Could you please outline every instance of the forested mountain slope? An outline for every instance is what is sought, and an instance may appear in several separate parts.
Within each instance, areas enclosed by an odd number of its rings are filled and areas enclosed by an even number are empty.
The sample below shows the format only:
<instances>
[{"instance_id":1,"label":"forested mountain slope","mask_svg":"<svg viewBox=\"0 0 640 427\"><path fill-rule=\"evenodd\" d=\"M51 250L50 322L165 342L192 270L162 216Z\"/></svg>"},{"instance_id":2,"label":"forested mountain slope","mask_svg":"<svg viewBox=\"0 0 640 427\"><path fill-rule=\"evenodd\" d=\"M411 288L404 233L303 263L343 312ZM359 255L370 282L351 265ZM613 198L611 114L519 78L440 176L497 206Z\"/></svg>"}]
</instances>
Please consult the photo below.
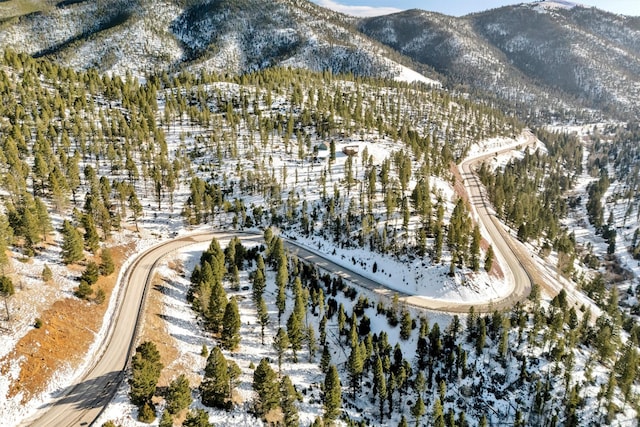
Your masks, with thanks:
<instances>
[{"instance_id":1,"label":"forested mountain slope","mask_svg":"<svg viewBox=\"0 0 640 427\"><path fill-rule=\"evenodd\" d=\"M50 357L42 336L37 351L21 356L19 342L33 334L33 321L41 315L46 326L48 320L37 307L49 307L57 298L86 306L105 304L105 294L94 282L104 273L104 251L125 233L148 233L147 228L166 238L172 230L204 224L236 229L274 225L284 231L341 248L375 254L366 268L371 271L376 260L385 259L405 269L422 289L439 289L441 279L455 295L467 272L486 279L492 266L464 203L453 193L451 165L477 140L520 135L522 124L498 111L438 89L392 81L280 68L271 68L238 76L201 73L158 74L144 81L62 67L48 60L5 50L0 63L0 159L2 207L0 221L0 263L10 284L28 280L29 287L4 287L12 320L2 320L4 350L0 369L11 370L11 377L2 377L7 396L0 410L5 414L37 397L67 360L53 360L47 375L31 367ZM27 297L48 282L48 300L35 304ZM466 286L462 291L483 296L477 288ZM386 276L395 287L409 286ZM477 282L485 287L489 279Z\"/></svg>"},{"instance_id":2,"label":"forested mountain slope","mask_svg":"<svg viewBox=\"0 0 640 427\"><path fill-rule=\"evenodd\" d=\"M482 92L478 96L495 95L524 118L535 119L542 113L561 119L566 109L587 118L604 114L630 117L637 113L640 90L640 24L637 18L615 15L592 8L559 6L552 1L499 8L459 18L418 10L360 20L327 10L305 0L235 1L177 0L147 1L100 0L95 2L84 1L46 2L38 11L4 19L0 26L0 45L39 56L45 56L78 69L94 67L99 70L142 75L162 70L203 69L234 73L245 72L272 66L293 66L317 71L350 72L357 76L398 77L404 64L451 86L462 85L462 90Z\"/></svg>"},{"instance_id":3,"label":"forested mountain slope","mask_svg":"<svg viewBox=\"0 0 640 427\"><path fill-rule=\"evenodd\" d=\"M46 56L62 64L82 69L93 67L101 71L130 72L140 75L160 70L203 69L234 73L250 71L271 66L293 66L319 71L327 69L337 73L348 72L365 76L392 77L400 73L398 61L411 62L387 47L377 44L355 30L351 19L303 0L182 1L174 0L148 1L99 0L59 2L36 12L6 20L0 27L0 45L29 53L37 57Z\"/></svg>"},{"instance_id":4,"label":"forested mountain slope","mask_svg":"<svg viewBox=\"0 0 640 427\"><path fill-rule=\"evenodd\" d=\"M499 8L459 18L416 10L361 20L360 27L363 32L447 76L452 82L493 92L517 106L521 113L533 117L541 110L555 110L579 107L593 108L615 114L635 114L639 111L638 96L640 89L640 21L636 18L611 14L594 8L574 7L559 7L552 1Z\"/></svg>"}]
</instances>

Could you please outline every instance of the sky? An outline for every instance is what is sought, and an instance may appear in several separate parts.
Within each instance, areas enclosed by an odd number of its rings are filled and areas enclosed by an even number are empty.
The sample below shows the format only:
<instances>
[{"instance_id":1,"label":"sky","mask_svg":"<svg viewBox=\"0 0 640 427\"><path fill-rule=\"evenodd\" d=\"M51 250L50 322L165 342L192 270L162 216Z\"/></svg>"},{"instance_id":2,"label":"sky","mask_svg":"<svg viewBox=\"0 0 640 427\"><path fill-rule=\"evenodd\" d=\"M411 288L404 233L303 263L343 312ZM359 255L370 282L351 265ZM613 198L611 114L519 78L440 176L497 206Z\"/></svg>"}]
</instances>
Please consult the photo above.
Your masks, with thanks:
<instances>
[{"instance_id":1,"label":"sky","mask_svg":"<svg viewBox=\"0 0 640 427\"><path fill-rule=\"evenodd\" d=\"M533 1L521 0L414 0L312 0L319 5L351 15L362 16L372 16L393 13L408 9L416 8L443 13L449 15L459 16L511 4L527 3ZM592 6L611 12L633 16L640 16L640 0L584 0L577 3L587 7Z\"/></svg>"}]
</instances>

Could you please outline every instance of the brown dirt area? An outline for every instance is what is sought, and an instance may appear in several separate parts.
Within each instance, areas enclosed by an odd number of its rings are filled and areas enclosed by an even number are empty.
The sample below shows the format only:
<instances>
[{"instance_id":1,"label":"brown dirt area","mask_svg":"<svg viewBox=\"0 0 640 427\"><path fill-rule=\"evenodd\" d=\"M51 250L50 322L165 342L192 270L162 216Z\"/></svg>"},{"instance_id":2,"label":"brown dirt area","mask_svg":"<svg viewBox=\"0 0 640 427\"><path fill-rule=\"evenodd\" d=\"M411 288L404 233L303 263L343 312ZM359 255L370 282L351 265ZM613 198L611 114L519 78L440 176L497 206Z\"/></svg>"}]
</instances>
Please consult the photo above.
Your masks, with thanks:
<instances>
[{"instance_id":1,"label":"brown dirt area","mask_svg":"<svg viewBox=\"0 0 640 427\"><path fill-rule=\"evenodd\" d=\"M192 387L198 386L201 380L200 376L193 374L193 367L186 364L180 359L179 344L175 338L169 334L164 317L164 294L160 291L165 287L169 287L169 279L156 274L152 282L152 286L147 296L147 301L143 320L142 331L138 340L139 343L146 341L154 342L161 355L161 361L164 367L158 382L158 387L162 388L168 386L170 382L181 374L186 375ZM181 263L174 260L169 260L168 267L180 274L184 271Z\"/></svg>"},{"instance_id":2,"label":"brown dirt area","mask_svg":"<svg viewBox=\"0 0 640 427\"><path fill-rule=\"evenodd\" d=\"M163 299L163 295L157 288L166 281L156 273L152 282L152 286L148 294L145 310L142 331L137 342L141 343L147 341L154 342L161 356L161 362L164 366L158 383L158 387L166 387L176 377L184 371L173 365L179 356L173 337L168 333L165 322L162 317L164 304Z\"/></svg>"},{"instance_id":3,"label":"brown dirt area","mask_svg":"<svg viewBox=\"0 0 640 427\"><path fill-rule=\"evenodd\" d=\"M459 197L463 199L464 202L467 209L470 209L469 198L463 183L463 179L461 175L457 165L451 161L449 169L453 176L455 180L453 186L454 191Z\"/></svg>"},{"instance_id":4,"label":"brown dirt area","mask_svg":"<svg viewBox=\"0 0 640 427\"><path fill-rule=\"evenodd\" d=\"M97 283L92 286L94 290L103 289L106 295L105 303L99 305L73 298L68 298L56 301L52 306L39 315L44 325L39 329L32 329L17 343L15 349L0 361L0 373L6 375L12 361L21 360L19 377L11 384L7 397L12 397L23 392L22 402L26 402L44 391L55 373L61 369L78 367L95 338L95 334L100 328L114 287L122 264L133 249L133 244L110 247L116 269L114 273L106 277L100 277Z\"/></svg>"},{"instance_id":5,"label":"brown dirt area","mask_svg":"<svg viewBox=\"0 0 640 427\"><path fill-rule=\"evenodd\" d=\"M163 317L164 313L164 295L160 290L169 286L169 279L156 274L153 279L147 298L141 333L138 339L138 343L149 341L154 342L161 356L161 362L164 366L157 384L159 390L164 390L176 378L181 374L185 374L192 388L197 388L203 378L193 372L193 366L188 365L178 349L180 344L167 330L166 322ZM183 267L180 261L168 260L168 267L179 274L183 273ZM186 410L174 416L174 422L181 423L186 418ZM156 398L156 403L160 402L160 398Z\"/></svg>"}]
</instances>

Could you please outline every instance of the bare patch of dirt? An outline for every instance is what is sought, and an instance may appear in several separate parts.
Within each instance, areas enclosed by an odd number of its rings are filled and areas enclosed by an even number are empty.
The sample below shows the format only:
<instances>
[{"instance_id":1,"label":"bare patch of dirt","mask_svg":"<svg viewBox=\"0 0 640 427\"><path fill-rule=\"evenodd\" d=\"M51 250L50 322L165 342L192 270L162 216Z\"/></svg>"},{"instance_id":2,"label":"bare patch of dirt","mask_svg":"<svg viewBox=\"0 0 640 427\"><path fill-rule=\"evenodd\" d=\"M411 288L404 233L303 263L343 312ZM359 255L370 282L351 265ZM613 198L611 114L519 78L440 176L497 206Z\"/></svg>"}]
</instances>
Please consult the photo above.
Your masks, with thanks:
<instances>
[{"instance_id":1,"label":"bare patch of dirt","mask_svg":"<svg viewBox=\"0 0 640 427\"><path fill-rule=\"evenodd\" d=\"M457 165L451 161L449 169L453 176L455 180L453 187L454 191L458 196L458 197L462 198L464 202L467 209L470 209L469 197L465 187L464 186L462 175L461 175Z\"/></svg>"},{"instance_id":2,"label":"bare patch of dirt","mask_svg":"<svg viewBox=\"0 0 640 427\"><path fill-rule=\"evenodd\" d=\"M138 341L141 343L147 341L154 342L161 356L161 361L164 367L158 382L158 387L166 387L176 377L184 371L178 369L175 363L179 356L174 339L168 332L165 324L163 312L163 294L158 290L165 281L163 278L156 274L153 279L147 298L143 324L141 333Z\"/></svg>"},{"instance_id":3,"label":"bare patch of dirt","mask_svg":"<svg viewBox=\"0 0 640 427\"><path fill-rule=\"evenodd\" d=\"M133 244L111 247L112 255L116 269L114 273L105 277L100 277L97 283L93 285L94 291L101 289L105 292L106 300L102 305L73 298L67 298L57 301L39 315L43 323L42 328L30 330L17 344L14 350L0 361L0 372L5 375L12 360L21 360L19 377L11 384L7 397L13 397L23 392L22 402L26 402L44 391L54 374L61 369L77 368L83 360L87 351L95 339L95 334L101 327L110 297L115 286L119 271L124 261L134 248Z\"/></svg>"},{"instance_id":4,"label":"bare patch of dirt","mask_svg":"<svg viewBox=\"0 0 640 427\"><path fill-rule=\"evenodd\" d=\"M180 342L168 332L164 310L164 295L161 290L171 287L169 279L156 274L148 294L141 335L140 333L139 342L150 341L154 342L161 355L161 361L164 366L157 386L161 388L168 386L170 382L182 374L186 375L192 387L198 387L202 377L193 373L193 367L188 365L185 360L181 358L181 354L179 350ZM184 268L181 261L173 259L167 262L168 267L181 275Z\"/></svg>"}]
</instances>

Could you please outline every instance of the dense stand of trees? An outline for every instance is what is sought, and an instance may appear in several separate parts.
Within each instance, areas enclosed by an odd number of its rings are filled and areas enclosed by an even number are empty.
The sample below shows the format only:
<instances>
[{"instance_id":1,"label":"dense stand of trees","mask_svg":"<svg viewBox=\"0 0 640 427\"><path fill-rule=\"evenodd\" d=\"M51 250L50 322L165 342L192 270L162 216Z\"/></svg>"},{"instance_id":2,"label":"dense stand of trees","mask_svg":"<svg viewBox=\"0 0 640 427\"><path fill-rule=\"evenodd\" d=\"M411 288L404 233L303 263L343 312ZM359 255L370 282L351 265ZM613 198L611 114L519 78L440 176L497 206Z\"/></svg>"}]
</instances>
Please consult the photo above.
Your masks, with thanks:
<instances>
[{"instance_id":1,"label":"dense stand of trees","mask_svg":"<svg viewBox=\"0 0 640 427\"><path fill-rule=\"evenodd\" d=\"M494 172L486 164L482 164L478 172L482 182L486 186L488 196L495 208L498 216L517 231L518 238L523 241L538 241L543 255L548 254L552 248L559 253L559 267L563 273L570 275L573 271L573 261L575 257L575 239L566 228L562 226L561 220L566 217L570 207L566 195L567 191L572 189L582 171L583 147L577 136L563 133L553 133L538 129L536 136L545 144L546 152L539 149L535 151L526 150L522 159L513 159L503 168Z\"/></svg>"},{"instance_id":2,"label":"dense stand of trees","mask_svg":"<svg viewBox=\"0 0 640 427\"><path fill-rule=\"evenodd\" d=\"M275 225L300 228L302 234L318 234L341 245L356 245L396 256L430 256L439 261L446 243L448 204L429 182L435 175L449 181L451 162L460 159L474 141L492 136L517 134L523 125L499 111L441 90L399 82L287 69L269 69L240 76L222 76L208 72L151 75L142 83L134 77L101 75L94 70L77 71L8 50L0 55L0 118L0 179L4 208L0 218L0 248L17 248L24 256L37 256L54 233L63 234L62 262L84 264L100 254L104 242L124 225L137 227L144 216L173 213L177 189L187 187L189 195L179 209L188 224L216 223L238 227ZM346 140L385 140L397 144L385 160L376 159L366 150L336 166L336 143ZM447 242L456 259L450 263L478 270L478 251L468 247L473 227L451 227L458 242ZM320 141L331 147L331 155L326 163L316 163ZM208 321L219 327L224 308L218 313L210 313ZM313 200L304 196L305 191L321 191L321 198ZM91 290L83 283L77 296L86 297ZM298 175L300 167L308 169L306 183ZM0 250L0 266L7 265L6 251ZM275 155L281 158L285 166L274 166ZM209 306L204 294L199 296L203 307ZM69 219L60 225L59 216ZM296 161L296 169L286 166Z\"/></svg>"},{"instance_id":3,"label":"dense stand of trees","mask_svg":"<svg viewBox=\"0 0 640 427\"><path fill-rule=\"evenodd\" d=\"M341 418L349 425L357 425L342 408L357 414L370 405L376 410L355 417L363 422L380 424L399 419L399 424L430 422L440 425L488 425L499 420L522 425L582 425L588 420L610 424L622 410L621 405L636 406L639 375L635 365L638 355L636 342L640 328L631 328L619 311L617 293L604 287L603 281L585 284L585 291L602 305L603 313L596 319L587 308L573 306L564 290L548 304L541 301L539 288L535 286L528 302L516 305L511 311L479 314L472 309L463 321L456 316L443 328L405 308L395 299L373 303L337 278L329 276L287 254L280 238L266 230L264 252L241 250L234 241L224 251L214 242L201 258L204 263L213 256L211 252L246 254L242 266L249 267L252 301L258 312L267 291L273 296L273 310L264 325L272 330L274 360L262 359L253 372L253 388L256 393L252 411L267 422L297 425L297 405L300 395L290 383L283 362L293 363L317 350L302 343L317 334L321 356L317 362L324 375L322 401L324 423ZM389 326L372 328L369 316L386 316ZM399 342L392 342L386 328L398 328ZM629 345L622 345L622 332L625 328L630 334ZM414 338L416 346L402 346L401 342ZM234 281L227 275L224 286L231 287ZM275 299L283 292L282 309ZM201 274L202 264L194 269L194 276ZM221 401L222 408L229 400L226 394ZM199 287L196 279L191 287ZM226 366L221 360L216 366Z\"/></svg>"},{"instance_id":4,"label":"dense stand of trees","mask_svg":"<svg viewBox=\"0 0 640 427\"><path fill-rule=\"evenodd\" d=\"M88 297L97 274L111 270L100 245L122 226L136 226L145 215L173 212L178 187L188 188L188 197L180 212L189 224L214 223L236 227L276 225L318 235L341 246L358 246L394 256L428 256L437 261L450 254L452 272L461 267L480 269L480 236L462 200L445 200L435 188L434 178L454 181L449 169L477 139L518 133L522 126L499 112L441 91L385 81L275 68L235 77L205 73L149 76L143 84L130 76L102 76L93 70L78 72L6 50L0 58L0 178L4 208L0 218L0 267L6 268L10 247L27 256L37 256L56 230L62 235L61 261L86 265L78 296ZM370 396L376 422L385 422L397 411L420 423L426 416L437 425L466 425L466 419L508 419L521 423L578 425L591 415L600 422L612 422L623 403L637 407L636 330L618 314L617 294L592 281L586 287L607 309L593 324L587 311L570 307L562 295L546 307L535 299L506 313L469 314L465 330L456 318L443 330L393 303L375 305L362 296L354 306L337 302L356 299L358 292L287 255L279 238L267 233L265 253L246 251L238 241L224 250L213 240L193 273L189 298L219 345L210 350L200 391L204 404L228 409L240 372L230 355L242 345L240 316L235 299L226 296L239 286L240 272L248 268L260 327L278 329L272 344L278 356L278 374L266 360L254 370L255 412L261 417L296 425L298 393L281 370L283 361L313 360L321 346L323 412L327 422L347 415L341 407L363 405L358 396ZM483 167L481 177L500 216L513 226L522 240L542 239L566 257L562 265L572 266L574 241L558 222L568 212L564 193L574 185L583 158L580 144L574 137L539 131L548 151L531 153L494 174ZM132 365L131 396L143 420L156 417L152 400L161 366L156 348L147 342L138 348ZM454 408L452 384L465 383L473 394L491 383L494 401L517 392L515 411L495 415L484 398ZM337 166L335 142L360 139L393 141L396 145L385 160L377 160L365 149ZM415 354L407 354L382 331L373 332L369 316L384 314L402 340L417 337ZM188 404L184 377L169 386L165 423ZM580 350L589 353L601 372L584 371L584 381L576 379L576 360ZM267 268L273 271L276 316L266 311ZM316 163L317 142L328 141L331 153L326 162ZM190 411L184 425L205 424L206 412ZM596 151L592 166L599 172L613 155ZM489 376L482 365L490 362L511 372ZM344 348L346 363L338 367L330 348ZM598 205L598 182L590 212L595 221L601 220ZM3 275L1 295L6 298L16 291ZM631 343L619 350L622 327L631 333ZM629 183L636 185L637 168L628 166ZM590 413L585 401L595 396L599 407ZM484 269L491 270L492 250L485 252ZM52 216L70 218L53 228ZM319 197L311 199L305 191L318 187ZM632 143L616 147L620 152L633 150ZM297 176L302 167L309 171L305 179ZM102 253L101 265L92 259ZM337 342L327 336L336 331Z\"/></svg>"}]
</instances>

